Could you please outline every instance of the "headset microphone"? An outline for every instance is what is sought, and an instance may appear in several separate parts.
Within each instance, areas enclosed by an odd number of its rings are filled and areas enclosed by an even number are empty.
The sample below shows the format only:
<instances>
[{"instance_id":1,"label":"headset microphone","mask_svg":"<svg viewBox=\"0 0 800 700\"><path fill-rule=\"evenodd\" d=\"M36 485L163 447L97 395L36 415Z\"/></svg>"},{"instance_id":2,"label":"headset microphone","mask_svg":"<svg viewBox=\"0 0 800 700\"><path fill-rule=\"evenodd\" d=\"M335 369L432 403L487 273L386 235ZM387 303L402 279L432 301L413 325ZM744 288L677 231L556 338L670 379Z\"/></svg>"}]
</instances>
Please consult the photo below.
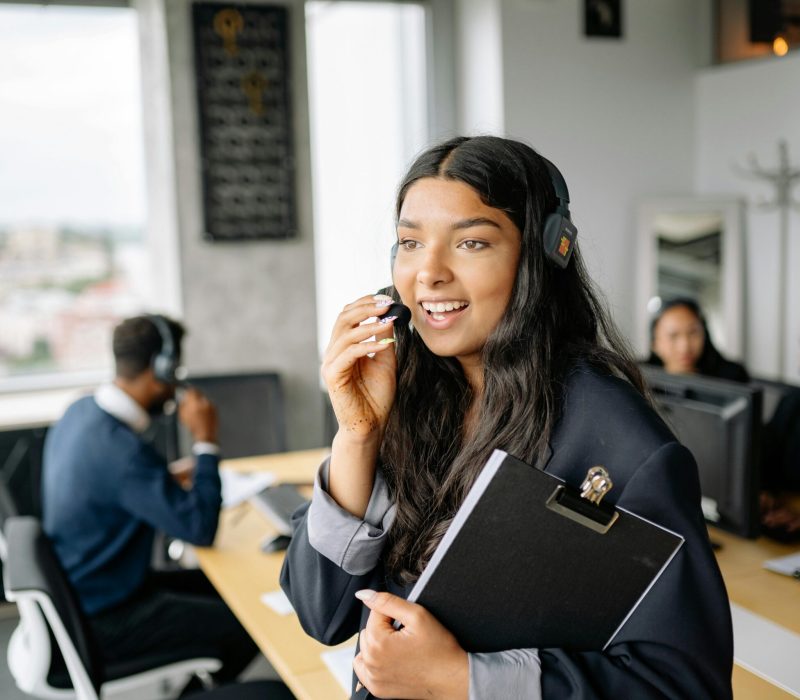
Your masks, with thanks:
<instances>
[{"instance_id":1,"label":"headset microphone","mask_svg":"<svg viewBox=\"0 0 800 700\"><path fill-rule=\"evenodd\" d=\"M406 306L401 303L394 302L390 305L385 315L386 317L391 316L396 316L394 323L394 327L402 327L408 325L411 319L411 310Z\"/></svg>"}]
</instances>

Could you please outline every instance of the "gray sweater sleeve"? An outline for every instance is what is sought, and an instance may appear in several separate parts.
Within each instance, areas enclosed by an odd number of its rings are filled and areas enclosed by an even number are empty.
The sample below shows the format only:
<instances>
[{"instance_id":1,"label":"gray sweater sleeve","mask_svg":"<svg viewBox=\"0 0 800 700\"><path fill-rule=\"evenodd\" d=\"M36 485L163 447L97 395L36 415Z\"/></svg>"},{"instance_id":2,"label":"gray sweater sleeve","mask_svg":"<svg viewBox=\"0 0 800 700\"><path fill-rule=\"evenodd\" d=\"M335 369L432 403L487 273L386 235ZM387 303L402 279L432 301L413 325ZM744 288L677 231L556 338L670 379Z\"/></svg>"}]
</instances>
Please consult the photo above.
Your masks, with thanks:
<instances>
[{"instance_id":1,"label":"gray sweater sleeve","mask_svg":"<svg viewBox=\"0 0 800 700\"><path fill-rule=\"evenodd\" d=\"M493 700L497 698L523 698L527 700L541 700L541 667L537 649L517 649L491 653L469 653L469 700Z\"/></svg>"},{"instance_id":2,"label":"gray sweater sleeve","mask_svg":"<svg viewBox=\"0 0 800 700\"><path fill-rule=\"evenodd\" d=\"M315 480L312 502L309 508L307 524L309 541L313 548L351 575L364 575L376 567L386 542L386 536L394 520L395 510L387 485L379 468L376 472L375 481L364 519L359 519L340 507L328 492L329 458L322 464Z\"/></svg>"},{"instance_id":3,"label":"gray sweater sleeve","mask_svg":"<svg viewBox=\"0 0 800 700\"><path fill-rule=\"evenodd\" d=\"M312 502L309 508L307 521L309 542L318 552L352 575L363 575L372 570L377 564L385 544L385 538L394 520L395 508L391 500L385 480L380 470L376 471L374 488L363 520L357 518L340 507L328 493L329 459L321 465L315 481ZM492 700L498 697L517 697L529 700L541 700L540 665L537 649L519 649L487 654L469 654L469 669L470 681L469 700Z\"/></svg>"}]
</instances>

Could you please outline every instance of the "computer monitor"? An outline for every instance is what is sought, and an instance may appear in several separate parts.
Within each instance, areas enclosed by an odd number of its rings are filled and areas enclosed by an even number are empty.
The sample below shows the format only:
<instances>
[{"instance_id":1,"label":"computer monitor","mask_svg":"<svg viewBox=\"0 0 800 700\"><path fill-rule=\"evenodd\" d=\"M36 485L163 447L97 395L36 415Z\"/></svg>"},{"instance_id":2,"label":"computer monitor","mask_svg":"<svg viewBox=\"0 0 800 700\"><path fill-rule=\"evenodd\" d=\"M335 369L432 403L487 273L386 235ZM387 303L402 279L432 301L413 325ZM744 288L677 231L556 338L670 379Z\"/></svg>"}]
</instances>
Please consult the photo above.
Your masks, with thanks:
<instances>
[{"instance_id":1,"label":"computer monitor","mask_svg":"<svg viewBox=\"0 0 800 700\"><path fill-rule=\"evenodd\" d=\"M287 451L284 401L280 375L274 372L200 376L191 375L186 382L203 392L216 406L218 414L219 441L223 458L232 458ZM180 434L181 454L190 454L191 437L181 425Z\"/></svg>"},{"instance_id":2,"label":"computer monitor","mask_svg":"<svg viewBox=\"0 0 800 700\"><path fill-rule=\"evenodd\" d=\"M762 389L756 386L695 375L675 375L644 365L643 371L660 413L679 439L693 454L698 466L703 503L703 511L707 521L723 529L744 537L756 537L759 533L759 484L762 400Z\"/></svg>"}]
</instances>

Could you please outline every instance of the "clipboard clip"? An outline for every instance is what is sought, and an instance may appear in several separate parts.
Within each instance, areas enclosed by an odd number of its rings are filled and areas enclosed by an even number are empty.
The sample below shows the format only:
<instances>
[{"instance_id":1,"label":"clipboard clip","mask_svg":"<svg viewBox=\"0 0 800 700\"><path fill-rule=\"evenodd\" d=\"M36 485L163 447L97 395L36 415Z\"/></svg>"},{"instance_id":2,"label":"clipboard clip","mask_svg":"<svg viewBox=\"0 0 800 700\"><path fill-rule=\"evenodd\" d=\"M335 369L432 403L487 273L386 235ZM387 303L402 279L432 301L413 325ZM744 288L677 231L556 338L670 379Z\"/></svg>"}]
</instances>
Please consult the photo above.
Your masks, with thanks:
<instances>
[{"instance_id":1,"label":"clipboard clip","mask_svg":"<svg viewBox=\"0 0 800 700\"><path fill-rule=\"evenodd\" d=\"M604 496L613 487L613 483L607 471L603 466L597 465L589 469L586 477L581 486L581 497L599 505Z\"/></svg>"},{"instance_id":2,"label":"clipboard clip","mask_svg":"<svg viewBox=\"0 0 800 700\"><path fill-rule=\"evenodd\" d=\"M608 491L614 486L607 469L598 465L590 468L585 479L581 485L579 493L565 485L558 485L546 502L547 508L601 534L606 534L619 517L613 506L601 502Z\"/></svg>"}]
</instances>

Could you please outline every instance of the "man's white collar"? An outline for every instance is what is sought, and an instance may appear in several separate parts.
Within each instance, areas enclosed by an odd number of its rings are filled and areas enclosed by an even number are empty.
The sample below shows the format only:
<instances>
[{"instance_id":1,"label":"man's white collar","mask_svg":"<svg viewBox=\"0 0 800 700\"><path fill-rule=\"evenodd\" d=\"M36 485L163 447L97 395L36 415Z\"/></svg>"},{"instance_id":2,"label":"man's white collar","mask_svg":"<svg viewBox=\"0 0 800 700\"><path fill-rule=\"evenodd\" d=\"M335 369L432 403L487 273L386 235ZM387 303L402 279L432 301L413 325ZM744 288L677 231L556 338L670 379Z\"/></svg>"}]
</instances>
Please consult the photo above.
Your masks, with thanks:
<instances>
[{"instance_id":1,"label":"man's white collar","mask_svg":"<svg viewBox=\"0 0 800 700\"><path fill-rule=\"evenodd\" d=\"M143 407L139 404L128 394L114 383L101 385L96 391L94 397L97 404L103 410L127 425L137 433L143 433L149 426L151 421L150 417Z\"/></svg>"}]
</instances>

